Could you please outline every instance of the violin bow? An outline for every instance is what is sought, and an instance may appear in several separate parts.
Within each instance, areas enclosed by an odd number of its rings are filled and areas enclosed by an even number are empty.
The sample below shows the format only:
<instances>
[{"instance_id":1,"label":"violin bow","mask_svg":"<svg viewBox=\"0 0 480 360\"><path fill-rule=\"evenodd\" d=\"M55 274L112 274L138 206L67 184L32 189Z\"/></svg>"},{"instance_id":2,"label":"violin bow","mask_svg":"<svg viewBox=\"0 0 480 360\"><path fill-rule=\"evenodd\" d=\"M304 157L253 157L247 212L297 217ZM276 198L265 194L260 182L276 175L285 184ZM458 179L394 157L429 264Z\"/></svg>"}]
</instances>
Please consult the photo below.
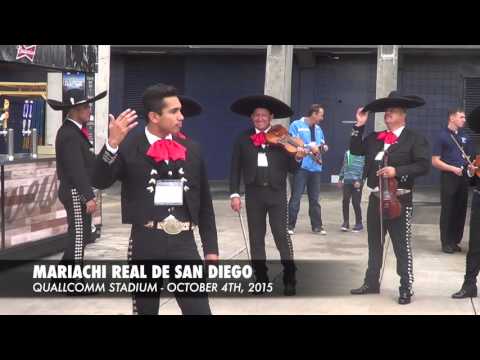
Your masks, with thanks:
<instances>
[{"instance_id":1,"label":"violin bow","mask_svg":"<svg viewBox=\"0 0 480 360\"><path fill-rule=\"evenodd\" d=\"M383 183L382 174L379 177L379 194L380 202L379 206L380 212L380 220L381 242L381 246L384 251L383 255L380 278L379 279L379 285L381 288L381 285L383 278L387 257L388 255L389 243L386 239L386 233L384 230L384 223L383 202L384 198L383 191ZM384 153L383 166L386 167L388 160L388 148ZM386 250L385 247L385 242L387 242Z\"/></svg>"},{"instance_id":2,"label":"violin bow","mask_svg":"<svg viewBox=\"0 0 480 360\"><path fill-rule=\"evenodd\" d=\"M241 208L240 211L238 213L239 218L242 232L245 244L245 248L247 255L247 259L251 260L251 259L248 248L248 242L246 233L242 216L241 212Z\"/></svg>"}]
</instances>

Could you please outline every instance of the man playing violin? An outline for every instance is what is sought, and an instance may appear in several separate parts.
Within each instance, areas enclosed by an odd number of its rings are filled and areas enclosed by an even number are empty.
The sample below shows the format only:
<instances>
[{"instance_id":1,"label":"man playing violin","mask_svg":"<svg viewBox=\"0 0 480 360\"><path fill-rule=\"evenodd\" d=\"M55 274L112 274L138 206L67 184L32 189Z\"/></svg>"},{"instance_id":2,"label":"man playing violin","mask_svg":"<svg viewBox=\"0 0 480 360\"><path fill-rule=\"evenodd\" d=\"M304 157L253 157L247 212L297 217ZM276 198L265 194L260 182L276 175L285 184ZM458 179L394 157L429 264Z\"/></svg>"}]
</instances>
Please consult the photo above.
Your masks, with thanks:
<instances>
[{"instance_id":1,"label":"man playing violin","mask_svg":"<svg viewBox=\"0 0 480 360\"><path fill-rule=\"evenodd\" d=\"M394 252L397 259L397 273L400 277L399 304L407 304L411 302L413 278L411 239L412 193L415 178L428 173L430 166L430 154L428 142L424 136L405 127L406 123L406 109L425 105L424 99L414 96L403 96L394 90L387 98L378 99L363 108L358 109L356 115L356 123L353 128L350 144L350 152L355 155L366 155L366 165L365 174L370 192L367 221L369 258L364 283L360 288L351 290L351 294L358 295L380 293L380 274L382 266L384 237L387 230L391 239ZM401 205L399 213L395 218L381 220L380 206L384 206L382 201L384 192L380 193L380 185L392 183L385 181L379 182L382 176L385 180L394 178L398 181L397 189L381 189L387 191L391 190L395 192L393 196L397 197ZM384 119L387 131L372 133L363 139L363 135L369 112L385 112ZM388 155L388 165L384 163L384 155Z\"/></svg>"},{"instance_id":2,"label":"man playing violin","mask_svg":"<svg viewBox=\"0 0 480 360\"><path fill-rule=\"evenodd\" d=\"M466 271L463 284L459 291L451 296L455 299L460 299L472 297L477 297L477 279L480 269L480 156L477 154L475 161L467 166L467 176L471 179L471 183L474 187L472 200L470 220L470 228L468 252L466 258ZM476 107L471 114L468 119L469 128L475 132L480 134L480 107Z\"/></svg>"},{"instance_id":3,"label":"man playing violin","mask_svg":"<svg viewBox=\"0 0 480 360\"><path fill-rule=\"evenodd\" d=\"M294 177L291 197L289 203L289 234L293 236L300 206L301 198L306 186L309 200L309 214L312 231L315 233L327 234L322 222L321 209L319 201L322 166L321 159L321 153L327 151L328 147L325 143L324 135L319 123L324 120L324 109L322 105L316 104L312 104L308 112L308 116L295 121L290 126L289 131L292 136L301 138L313 155L306 156L303 160L300 168L295 172Z\"/></svg>"},{"instance_id":4,"label":"man playing violin","mask_svg":"<svg viewBox=\"0 0 480 360\"><path fill-rule=\"evenodd\" d=\"M440 233L441 247L443 252L450 254L462 251L459 245L463 237L468 203L469 180L467 176L467 169L469 162L469 157L474 157L475 153L475 145L468 135L463 129L466 121L465 116L465 111L461 108L455 108L448 111L448 126L444 128L440 131L434 144L432 156L432 165L441 171L441 202L440 225Z\"/></svg>"},{"instance_id":5,"label":"man playing violin","mask_svg":"<svg viewBox=\"0 0 480 360\"><path fill-rule=\"evenodd\" d=\"M265 238L266 232L266 217L268 213L271 231L276 245L279 252L283 268L284 295L295 295L296 278L295 273L296 269L293 258L293 248L290 237L287 231L287 203L286 180L288 172L292 173L297 169L302 158L306 152L302 147L293 157L280 147L267 144L266 134L272 127L271 123L273 118L284 118L292 115L292 111L289 106L277 99L266 95L244 97L234 102L231 107L232 112L249 117L253 123L253 127L241 133L234 142L231 166L230 181L231 207L233 211L240 212L242 205L240 194L240 184L242 176L245 186L245 199L248 222L249 239L253 266L257 282L268 283L268 269L266 263Z\"/></svg>"}]
</instances>

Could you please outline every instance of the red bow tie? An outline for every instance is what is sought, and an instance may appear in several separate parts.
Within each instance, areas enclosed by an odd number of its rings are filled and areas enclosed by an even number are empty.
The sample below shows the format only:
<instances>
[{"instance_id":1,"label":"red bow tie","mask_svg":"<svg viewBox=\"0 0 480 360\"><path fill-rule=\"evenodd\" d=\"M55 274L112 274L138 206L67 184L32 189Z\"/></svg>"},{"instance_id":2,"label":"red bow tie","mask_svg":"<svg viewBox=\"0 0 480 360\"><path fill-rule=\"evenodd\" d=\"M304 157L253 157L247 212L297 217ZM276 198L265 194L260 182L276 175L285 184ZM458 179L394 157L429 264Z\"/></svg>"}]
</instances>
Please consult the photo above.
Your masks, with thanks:
<instances>
[{"instance_id":1,"label":"red bow tie","mask_svg":"<svg viewBox=\"0 0 480 360\"><path fill-rule=\"evenodd\" d=\"M176 161L177 160L186 160L186 148L180 144L175 141L162 139L157 141L151 145L147 152L147 156L153 158L156 162L160 162L166 160Z\"/></svg>"},{"instance_id":2,"label":"red bow tie","mask_svg":"<svg viewBox=\"0 0 480 360\"><path fill-rule=\"evenodd\" d=\"M266 136L264 132L261 132L250 136L254 146L258 147L264 144L266 144Z\"/></svg>"},{"instance_id":3,"label":"red bow tie","mask_svg":"<svg viewBox=\"0 0 480 360\"><path fill-rule=\"evenodd\" d=\"M379 133L377 137L378 140L384 141L385 144L394 144L397 140L398 138L393 132L389 131L384 131L380 133Z\"/></svg>"},{"instance_id":4,"label":"red bow tie","mask_svg":"<svg viewBox=\"0 0 480 360\"><path fill-rule=\"evenodd\" d=\"M88 141L89 139L89 132L87 128L88 127L82 127L81 131L86 138Z\"/></svg>"},{"instance_id":5,"label":"red bow tie","mask_svg":"<svg viewBox=\"0 0 480 360\"><path fill-rule=\"evenodd\" d=\"M183 140L187 139L186 135L179 131L179 132L175 134L177 137Z\"/></svg>"}]
</instances>

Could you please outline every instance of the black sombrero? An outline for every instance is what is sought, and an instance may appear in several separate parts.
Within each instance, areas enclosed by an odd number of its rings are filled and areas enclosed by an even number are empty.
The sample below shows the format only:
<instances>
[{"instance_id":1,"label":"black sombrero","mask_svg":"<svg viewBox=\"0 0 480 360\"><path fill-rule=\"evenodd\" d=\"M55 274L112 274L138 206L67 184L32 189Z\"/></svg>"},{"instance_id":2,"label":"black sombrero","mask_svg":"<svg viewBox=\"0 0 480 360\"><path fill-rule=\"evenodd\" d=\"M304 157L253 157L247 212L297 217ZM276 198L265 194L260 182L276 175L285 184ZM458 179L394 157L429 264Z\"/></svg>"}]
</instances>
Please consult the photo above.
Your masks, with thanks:
<instances>
[{"instance_id":1,"label":"black sombrero","mask_svg":"<svg viewBox=\"0 0 480 360\"><path fill-rule=\"evenodd\" d=\"M289 117L293 115L293 111L288 105L281 101L273 97L266 95L255 95L251 96L243 97L237 100L232 104L230 108L232 112L236 113L241 115L250 117L253 112L258 108L265 108L271 111L275 118L284 118Z\"/></svg>"},{"instance_id":2,"label":"black sombrero","mask_svg":"<svg viewBox=\"0 0 480 360\"><path fill-rule=\"evenodd\" d=\"M373 112L385 112L389 108L413 108L425 105L425 100L417 96L409 95L403 95L396 91L392 91L387 97L378 99L366 105L363 110L365 113L366 111Z\"/></svg>"},{"instance_id":3,"label":"black sombrero","mask_svg":"<svg viewBox=\"0 0 480 360\"><path fill-rule=\"evenodd\" d=\"M473 110L467 118L468 127L473 131L478 134L480 134L480 105Z\"/></svg>"},{"instance_id":4,"label":"black sombrero","mask_svg":"<svg viewBox=\"0 0 480 360\"><path fill-rule=\"evenodd\" d=\"M178 95L179 100L182 106L181 113L182 113L184 117L191 117L196 116L201 114L203 110L203 108L199 102L198 102L194 99L190 97L182 95ZM138 114L145 117L146 119L146 113L145 109L141 109L137 111Z\"/></svg>"},{"instance_id":5,"label":"black sombrero","mask_svg":"<svg viewBox=\"0 0 480 360\"><path fill-rule=\"evenodd\" d=\"M186 117L191 117L196 116L202 113L203 109L201 105L195 100L194 99L187 96L182 95L178 96L178 97L182 105L182 111L181 109L182 114Z\"/></svg>"},{"instance_id":6,"label":"black sombrero","mask_svg":"<svg viewBox=\"0 0 480 360\"><path fill-rule=\"evenodd\" d=\"M67 92L66 95L67 102L63 102L51 99L48 99L47 102L53 110L68 110L72 108L83 104L90 103L94 102L103 98L107 95L107 91L102 92L94 97L90 98L85 96L84 91L77 89L72 89Z\"/></svg>"}]
</instances>

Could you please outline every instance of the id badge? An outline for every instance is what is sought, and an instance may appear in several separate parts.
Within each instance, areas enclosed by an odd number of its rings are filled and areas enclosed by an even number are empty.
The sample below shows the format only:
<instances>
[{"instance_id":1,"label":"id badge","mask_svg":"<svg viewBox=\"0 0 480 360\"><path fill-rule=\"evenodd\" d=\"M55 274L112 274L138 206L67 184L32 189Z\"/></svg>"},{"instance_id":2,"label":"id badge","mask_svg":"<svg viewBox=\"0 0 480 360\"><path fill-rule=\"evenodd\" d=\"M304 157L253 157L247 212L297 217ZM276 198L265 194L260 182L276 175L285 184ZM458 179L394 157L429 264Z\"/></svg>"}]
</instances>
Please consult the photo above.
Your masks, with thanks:
<instances>
[{"instance_id":1,"label":"id badge","mask_svg":"<svg viewBox=\"0 0 480 360\"><path fill-rule=\"evenodd\" d=\"M157 180L156 185L154 199L154 206L164 206L183 205L183 184L181 180Z\"/></svg>"},{"instance_id":2,"label":"id badge","mask_svg":"<svg viewBox=\"0 0 480 360\"><path fill-rule=\"evenodd\" d=\"M258 153L257 164L258 167L268 167L268 160L266 154L267 153Z\"/></svg>"}]
</instances>

